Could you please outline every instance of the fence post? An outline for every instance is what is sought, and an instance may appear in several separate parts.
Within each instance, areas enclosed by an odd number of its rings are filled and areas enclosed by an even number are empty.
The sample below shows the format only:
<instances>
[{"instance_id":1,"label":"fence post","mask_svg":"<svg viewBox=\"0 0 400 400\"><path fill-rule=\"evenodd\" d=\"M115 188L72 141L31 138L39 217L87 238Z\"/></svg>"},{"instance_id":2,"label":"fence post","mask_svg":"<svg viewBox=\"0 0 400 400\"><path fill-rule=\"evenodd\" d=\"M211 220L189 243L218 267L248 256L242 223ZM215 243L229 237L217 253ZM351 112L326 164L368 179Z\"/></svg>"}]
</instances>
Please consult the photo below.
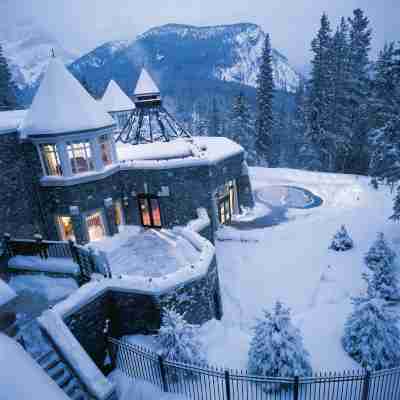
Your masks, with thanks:
<instances>
[{"instance_id":1,"label":"fence post","mask_svg":"<svg viewBox=\"0 0 400 400\"><path fill-rule=\"evenodd\" d=\"M68 243L73 260L75 262L79 264L78 260L77 253L74 242L70 239L69 238Z\"/></svg>"},{"instance_id":2,"label":"fence post","mask_svg":"<svg viewBox=\"0 0 400 400\"><path fill-rule=\"evenodd\" d=\"M160 372L162 381L163 389L164 392L168 392L168 387L166 379L166 373L163 359L161 355L158 356L158 357Z\"/></svg>"},{"instance_id":3,"label":"fence post","mask_svg":"<svg viewBox=\"0 0 400 400\"><path fill-rule=\"evenodd\" d=\"M295 376L294 378L293 395L293 400L299 400L299 376Z\"/></svg>"},{"instance_id":4,"label":"fence post","mask_svg":"<svg viewBox=\"0 0 400 400\"><path fill-rule=\"evenodd\" d=\"M38 253L39 251L39 256L43 259L44 259L48 258L43 246L43 239L42 235L38 234L34 234L34 239L37 245Z\"/></svg>"},{"instance_id":5,"label":"fence post","mask_svg":"<svg viewBox=\"0 0 400 400\"><path fill-rule=\"evenodd\" d=\"M370 385L371 377L371 372L368 370L367 370L364 376L363 382L362 399L363 400L368 400L369 394Z\"/></svg>"},{"instance_id":6,"label":"fence post","mask_svg":"<svg viewBox=\"0 0 400 400\"><path fill-rule=\"evenodd\" d=\"M225 370L224 375L225 379L226 395L227 400L230 400L231 398L230 381L230 377L229 370Z\"/></svg>"}]
</instances>

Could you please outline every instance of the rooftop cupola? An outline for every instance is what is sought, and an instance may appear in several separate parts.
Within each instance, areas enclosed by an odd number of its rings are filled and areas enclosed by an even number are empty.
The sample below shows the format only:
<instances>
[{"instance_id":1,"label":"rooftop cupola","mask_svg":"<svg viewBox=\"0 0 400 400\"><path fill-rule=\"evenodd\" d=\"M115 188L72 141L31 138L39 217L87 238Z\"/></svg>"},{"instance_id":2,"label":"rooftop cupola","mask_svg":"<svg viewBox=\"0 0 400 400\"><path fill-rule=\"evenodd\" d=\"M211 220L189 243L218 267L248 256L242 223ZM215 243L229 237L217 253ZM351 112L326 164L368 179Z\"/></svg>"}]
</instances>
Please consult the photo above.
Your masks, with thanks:
<instances>
[{"instance_id":1,"label":"rooftop cupola","mask_svg":"<svg viewBox=\"0 0 400 400\"><path fill-rule=\"evenodd\" d=\"M159 89L149 74L146 69L143 68L140 74L134 93L135 104L138 108L141 107L152 106L161 104L161 97Z\"/></svg>"},{"instance_id":2,"label":"rooftop cupola","mask_svg":"<svg viewBox=\"0 0 400 400\"><path fill-rule=\"evenodd\" d=\"M21 137L30 141L36 146L39 154L45 181L50 175L53 183L66 178L75 178L84 175L95 175L106 170L117 162L114 139L115 122L99 103L90 96L59 59L52 57L50 61L46 72L30 107L20 127Z\"/></svg>"},{"instance_id":3,"label":"rooftop cupola","mask_svg":"<svg viewBox=\"0 0 400 400\"><path fill-rule=\"evenodd\" d=\"M191 136L183 126L164 108L160 91L148 72L142 68L134 93L134 100L136 108L131 114L127 122L120 132L116 140L123 143L138 144L157 142L168 142L179 137L185 137L190 138Z\"/></svg>"}]
</instances>

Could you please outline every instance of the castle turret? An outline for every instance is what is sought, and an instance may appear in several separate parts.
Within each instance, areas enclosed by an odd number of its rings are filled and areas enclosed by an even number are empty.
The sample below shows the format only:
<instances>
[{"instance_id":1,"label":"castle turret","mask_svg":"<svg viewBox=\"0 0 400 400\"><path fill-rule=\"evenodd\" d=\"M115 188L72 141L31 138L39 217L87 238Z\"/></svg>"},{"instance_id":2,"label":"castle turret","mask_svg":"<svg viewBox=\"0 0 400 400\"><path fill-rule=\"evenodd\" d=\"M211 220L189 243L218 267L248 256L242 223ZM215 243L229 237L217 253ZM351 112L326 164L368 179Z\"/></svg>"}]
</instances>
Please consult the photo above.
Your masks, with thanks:
<instances>
[{"instance_id":1,"label":"castle turret","mask_svg":"<svg viewBox=\"0 0 400 400\"><path fill-rule=\"evenodd\" d=\"M131 113L135 109L135 105L131 99L125 94L117 83L113 80L111 80L108 85L104 94L101 100L101 102L104 108L113 118L117 124L117 129L119 130L123 129L126 124Z\"/></svg>"},{"instance_id":2,"label":"castle turret","mask_svg":"<svg viewBox=\"0 0 400 400\"><path fill-rule=\"evenodd\" d=\"M21 137L30 141L36 146L41 160L44 178L55 175L61 179L68 178L85 173L94 173L102 171L117 161L113 136L115 125L114 121L98 102L94 100L71 74L60 60L53 57L50 61L49 65L31 106L20 128Z\"/></svg>"}]
</instances>

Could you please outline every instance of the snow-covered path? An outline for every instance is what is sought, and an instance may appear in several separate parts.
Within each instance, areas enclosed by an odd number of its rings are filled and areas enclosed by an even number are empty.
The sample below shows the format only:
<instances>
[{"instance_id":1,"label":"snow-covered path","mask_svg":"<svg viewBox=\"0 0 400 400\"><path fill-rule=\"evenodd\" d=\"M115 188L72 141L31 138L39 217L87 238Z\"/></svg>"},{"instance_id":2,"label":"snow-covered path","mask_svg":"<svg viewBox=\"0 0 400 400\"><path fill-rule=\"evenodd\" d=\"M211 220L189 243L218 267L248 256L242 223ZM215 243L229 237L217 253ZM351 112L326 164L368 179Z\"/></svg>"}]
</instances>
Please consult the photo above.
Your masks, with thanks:
<instances>
[{"instance_id":1,"label":"snow-covered path","mask_svg":"<svg viewBox=\"0 0 400 400\"><path fill-rule=\"evenodd\" d=\"M258 190L271 185L291 185L308 189L323 199L323 204L317 208L305 210L289 210L288 222L269 228L241 231L226 226L218 235L223 240L217 241L217 252L223 297L224 315L222 322L211 321L203 329L204 340L207 344L210 363L238 368L246 368L248 346L251 335L251 327L263 308L269 308L279 298L291 307L295 323L303 331L305 344L311 355L314 370L340 370L358 368L357 364L347 356L341 347L340 340L345 319L351 310L350 297L358 294L363 287L361 274L364 270L363 256L379 231L383 231L394 244L395 249L399 247L400 233L396 224L388 221L392 206L391 195L386 188L376 191L370 186L368 178L330 174L322 174L291 170L253 168L251 172L254 188ZM332 237L341 224L345 224L354 240L355 248L349 252L337 253L328 249Z\"/></svg>"}]
</instances>

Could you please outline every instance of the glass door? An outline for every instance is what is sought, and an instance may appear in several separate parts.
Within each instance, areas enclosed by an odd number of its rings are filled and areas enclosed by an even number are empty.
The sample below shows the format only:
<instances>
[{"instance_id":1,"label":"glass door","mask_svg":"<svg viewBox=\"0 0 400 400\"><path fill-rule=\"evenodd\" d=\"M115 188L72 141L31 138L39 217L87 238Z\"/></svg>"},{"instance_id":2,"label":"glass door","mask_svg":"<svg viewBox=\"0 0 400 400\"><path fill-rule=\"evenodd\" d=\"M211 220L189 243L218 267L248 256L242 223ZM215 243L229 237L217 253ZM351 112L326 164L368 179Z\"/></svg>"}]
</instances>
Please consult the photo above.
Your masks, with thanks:
<instances>
[{"instance_id":1,"label":"glass door","mask_svg":"<svg viewBox=\"0 0 400 400\"><path fill-rule=\"evenodd\" d=\"M158 228L162 228L161 213L159 200L156 196L142 195L138 197L139 205L139 210L140 212L142 225L146 227Z\"/></svg>"}]
</instances>

